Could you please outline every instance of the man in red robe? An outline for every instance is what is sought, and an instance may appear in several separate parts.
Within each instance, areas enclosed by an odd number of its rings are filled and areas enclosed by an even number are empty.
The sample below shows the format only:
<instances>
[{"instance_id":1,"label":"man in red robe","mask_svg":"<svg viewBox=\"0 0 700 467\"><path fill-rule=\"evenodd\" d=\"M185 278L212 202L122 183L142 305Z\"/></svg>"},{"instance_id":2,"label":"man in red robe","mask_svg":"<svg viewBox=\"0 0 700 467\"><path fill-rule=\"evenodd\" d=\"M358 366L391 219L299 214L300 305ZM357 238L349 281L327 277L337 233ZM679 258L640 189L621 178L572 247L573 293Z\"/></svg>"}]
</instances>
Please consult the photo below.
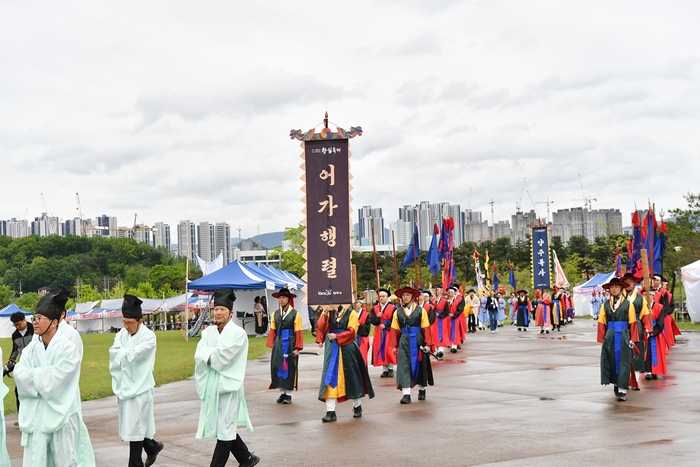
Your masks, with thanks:
<instances>
[{"instance_id":1,"label":"man in red robe","mask_svg":"<svg viewBox=\"0 0 700 467\"><path fill-rule=\"evenodd\" d=\"M394 305L389 300L389 291L385 289L380 289L378 293L378 301L373 307L368 318L375 328L372 345L372 365L375 367L384 367L380 378L390 378L394 377L394 367L396 364L396 357L389 346L389 341L388 336L395 309Z\"/></svg>"},{"instance_id":2,"label":"man in red robe","mask_svg":"<svg viewBox=\"0 0 700 467\"><path fill-rule=\"evenodd\" d=\"M464 308L464 300L457 286L453 285L448 290L448 305L449 315L451 319L451 333L450 338L451 342L450 353L456 353L458 349L460 349L466 333L462 323Z\"/></svg>"},{"instance_id":3,"label":"man in red robe","mask_svg":"<svg viewBox=\"0 0 700 467\"><path fill-rule=\"evenodd\" d=\"M645 370L645 380L658 379L658 375L667 374L666 356L669 352L668 344L664 332L664 327L667 314L672 313L671 302L671 296L662 286L662 277L659 275L654 275L652 285L653 299L651 307L651 319L652 331L648 335L648 346L646 354L644 372Z\"/></svg>"},{"instance_id":4,"label":"man in red robe","mask_svg":"<svg viewBox=\"0 0 700 467\"><path fill-rule=\"evenodd\" d=\"M436 317L435 322L435 326L431 328L433 333L432 340L437 349L436 356L441 359L444 355L445 348L451 346L451 321L449 313L449 307L447 299L440 289L436 289L436 296L437 296L435 308Z\"/></svg>"}]
</instances>

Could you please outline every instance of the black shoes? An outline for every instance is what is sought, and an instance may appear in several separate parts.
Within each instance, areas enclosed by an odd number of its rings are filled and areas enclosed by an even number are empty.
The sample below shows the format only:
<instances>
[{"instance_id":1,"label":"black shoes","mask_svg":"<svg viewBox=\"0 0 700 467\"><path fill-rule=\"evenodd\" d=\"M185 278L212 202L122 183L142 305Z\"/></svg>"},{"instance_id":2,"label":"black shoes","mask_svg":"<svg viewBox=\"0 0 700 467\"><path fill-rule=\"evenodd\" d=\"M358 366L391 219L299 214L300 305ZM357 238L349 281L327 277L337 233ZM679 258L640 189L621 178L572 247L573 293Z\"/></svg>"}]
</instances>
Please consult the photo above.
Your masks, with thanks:
<instances>
[{"instance_id":1,"label":"black shoes","mask_svg":"<svg viewBox=\"0 0 700 467\"><path fill-rule=\"evenodd\" d=\"M322 422L326 423L327 422L333 422L337 420L336 412L334 411L330 411L325 413L327 414L322 418Z\"/></svg>"},{"instance_id":2,"label":"black shoes","mask_svg":"<svg viewBox=\"0 0 700 467\"><path fill-rule=\"evenodd\" d=\"M393 369L391 369L384 371L380 376L380 378L392 378L394 377L394 373Z\"/></svg>"},{"instance_id":3,"label":"black shoes","mask_svg":"<svg viewBox=\"0 0 700 467\"><path fill-rule=\"evenodd\" d=\"M619 395L619 391L618 386L614 386L613 390L616 397L617 396Z\"/></svg>"},{"instance_id":4,"label":"black shoes","mask_svg":"<svg viewBox=\"0 0 700 467\"><path fill-rule=\"evenodd\" d=\"M260 458L257 456L251 453L251 455L249 459L244 463L239 464L239 467L252 467L256 465L260 462Z\"/></svg>"},{"instance_id":5,"label":"black shoes","mask_svg":"<svg viewBox=\"0 0 700 467\"><path fill-rule=\"evenodd\" d=\"M426 396L426 390L424 389L418 391L418 400L425 400Z\"/></svg>"},{"instance_id":6,"label":"black shoes","mask_svg":"<svg viewBox=\"0 0 700 467\"><path fill-rule=\"evenodd\" d=\"M443 358L444 355L442 351L438 351L436 354L436 357L440 359Z\"/></svg>"},{"instance_id":7,"label":"black shoes","mask_svg":"<svg viewBox=\"0 0 700 467\"><path fill-rule=\"evenodd\" d=\"M145 467L149 467L154 464L156 460L159 453L163 450L164 446L162 442L154 440L156 444L155 449L151 454L148 454L145 463Z\"/></svg>"},{"instance_id":8,"label":"black shoes","mask_svg":"<svg viewBox=\"0 0 700 467\"><path fill-rule=\"evenodd\" d=\"M650 373L646 373L645 376L645 380L650 380L652 379L652 375Z\"/></svg>"},{"instance_id":9,"label":"black shoes","mask_svg":"<svg viewBox=\"0 0 700 467\"><path fill-rule=\"evenodd\" d=\"M618 394L617 395L617 401L625 401L626 399L626 394L624 393L620 393Z\"/></svg>"},{"instance_id":10,"label":"black shoes","mask_svg":"<svg viewBox=\"0 0 700 467\"><path fill-rule=\"evenodd\" d=\"M362 416L362 405L353 408L353 418L361 418Z\"/></svg>"},{"instance_id":11,"label":"black shoes","mask_svg":"<svg viewBox=\"0 0 700 467\"><path fill-rule=\"evenodd\" d=\"M548 330L546 330L545 333L548 334L551 332Z\"/></svg>"},{"instance_id":12,"label":"black shoes","mask_svg":"<svg viewBox=\"0 0 700 467\"><path fill-rule=\"evenodd\" d=\"M408 395L404 395L400 401L401 404L410 404L411 402L411 396L407 394Z\"/></svg>"},{"instance_id":13,"label":"black shoes","mask_svg":"<svg viewBox=\"0 0 700 467\"><path fill-rule=\"evenodd\" d=\"M290 395L281 394L279 398L278 398L276 402L279 404L291 404L292 402L292 396Z\"/></svg>"},{"instance_id":14,"label":"black shoes","mask_svg":"<svg viewBox=\"0 0 700 467\"><path fill-rule=\"evenodd\" d=\"M450 353L457 353L457 349L453 347L453 348L450 349Z\"/></svg>"},{"instance_id":15,"label":"black shoes","mask_svg":"<svg viewBox=\"0 0 700 467\"><path fill-rule=\"evenodd\" d=\"M540 334L544 334L544 330L542 330L541 329Z\"/></svg>"}]
</instances>

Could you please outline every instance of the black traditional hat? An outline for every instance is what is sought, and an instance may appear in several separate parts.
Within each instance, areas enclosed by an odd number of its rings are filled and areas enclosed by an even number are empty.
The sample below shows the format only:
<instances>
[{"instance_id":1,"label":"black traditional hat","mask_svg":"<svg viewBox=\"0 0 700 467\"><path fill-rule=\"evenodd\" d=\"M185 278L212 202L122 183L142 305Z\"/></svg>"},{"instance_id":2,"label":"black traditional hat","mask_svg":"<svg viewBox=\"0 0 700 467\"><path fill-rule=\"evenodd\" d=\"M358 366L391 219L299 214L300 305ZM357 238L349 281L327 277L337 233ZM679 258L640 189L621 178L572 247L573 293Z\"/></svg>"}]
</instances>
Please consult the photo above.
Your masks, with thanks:
<instances>
[{"instance_id":1,"label":"black traditional hat","mask_svg":"<svg viewBox=\"0 0 700 467\"><path fill-rule=\"evenodd\" d=\"M621 279L616 277L613 277L610 281L602 286L604 289L608 290L611 286L616 285L617 285L624 289L627 285L628 284Z\"/></svg>"},{"instance_id":2,"label":"black traditional hat","mask_svg":"<svg viewBox=\"0 0 700 467\"><path fill-rule=\"evenodd\" d=\"M476 293L476 291L472 288L471 288L466 292L469 293Z\"/></svg>"},{"instance_id":3,"label":"black traditional hat","mask_svg":"<svg viewBox=\"0 0 700 467\"><path fill-rule=\"evenodd\" d=\"M420 294L424 294L430 296L428 297L432 297L432 292L431 294L430 290L422 290L421 289Z\"/></svg>"},{"instance_id":4,"label":"black traditional hat","mask_svg":"<svg viewBox=\"0 0 700 467\"><path fill-rule=\"evenodd\" d=\"M388 289L384 288L380 288L378 291L378 295L383 292L384 293L388 296L392 295L391 294L391 293Z\"/></svg>"},{"instance_id":5,"label":"black traditional hat","mask_svg":"<svg viewBox=\"0 0 700 467\"><path fill-rule=\"evenodd\" d=\"M235 291L231 288L219 288L214 293L214 306L222 306L230 310L234 309L233 308L233 304L236 299Z\"/></svg>"},{"instance_id":6,"label":"black traditional hat","mask_svg":"<svg viewBox=\"0 0 700 467\"><path fill-rule=\"evenodd\" d=\"M61 313L65 311L65 305L68 300L68 294L66 290L60 287L51 289L49 292L42 297L36 307L35 314L43 315L52 320L61 320Z\"/></svg>"},{"instance_id":7,"label":"black traditional hat","mask_svg":"<svg viewBox=\"0 0 700 467\"><path fill-rule=\"evenodd\" d=\"M395 294L397 298L401 297L403 293L408 293L413 294L414 299L415 299L419 296L420 292L416 289L413 288L409 286L403 288L396 291Z\"/></svg>"},{"instance_id":8,"label":"black traditional hat","mask_svg":"<svg viewBox=\"0 0 700 467\"><path fill-rule=\"evenodd\" d=\"M528 293L528 291L524 289L521 289L516 292L518 295L522 293L524 293L526 296Z\"/></svg>"},{"instance_id":9,"label":"black traditional hat","mask_svg":"<svg viewBox=\"0 0 700 467\"><path fill-rule=\"evenodd\" d=\"M273 298L285 297L292 298L296 298L295 294L291 293L289 289L285 287L282 287L278 292L271 294Z\"/></svg>"},{"instance_id":10,"label":"black traditional hat","mask_svg":"<svg viewBox=\"0 0 700 467\"><path fill-rule=\"evenodd\" d=\"M124 318L138 319L142 319L142 310L141 305L143 302L137 297L133 295L125 294L122 305L122 314Z\"/></svg>"},{"instance_id":11,"label":"black traditional hat","mask_svg":"<svg viewBox=\"0 0 700 467\"><path fill-rule=\"evenodd\" d=\"M621 278L623 281L632 280L636 283L640 281L640 278L629 272L627 273L625 273Z\"/></svg>"}]
</instances>

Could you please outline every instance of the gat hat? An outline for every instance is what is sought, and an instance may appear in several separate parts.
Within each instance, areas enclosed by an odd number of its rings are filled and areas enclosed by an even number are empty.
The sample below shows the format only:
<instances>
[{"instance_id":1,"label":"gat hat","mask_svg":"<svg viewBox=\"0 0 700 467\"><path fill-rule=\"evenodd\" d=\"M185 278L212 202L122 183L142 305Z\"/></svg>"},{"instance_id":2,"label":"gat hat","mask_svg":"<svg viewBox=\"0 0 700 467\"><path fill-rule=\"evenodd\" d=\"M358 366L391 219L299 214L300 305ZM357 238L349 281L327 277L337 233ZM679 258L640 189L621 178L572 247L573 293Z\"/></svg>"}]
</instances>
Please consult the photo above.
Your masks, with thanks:
<instances>
[{"instance_id":1,"label":"gat hat","mask_svg":"<svg viewBox=\"0 0 700 467\"><path fill-rule=\"evenodd\" d=\"M428 297L432 297L432 293L428 290L420 290L420 294L430 296Z\"/></svg>"},{"instance_id":2,"label":"gat hat","mask_svg":"<svg viewBox=\"0 0 700 467\"><path fill-rule=\"evenodd\" d=\"M290 292L291 291L287 288L283 287L277 292L272 294L272 297L277 298L281 297L296 298L296 295Z\"/></svg>"},{"instance_id":3,"label":"gat hat","mask_svg":"<svg viewBox=\"0 0 700 467\"><path fill-rule=\"evenodd\" d=\"M133 295L125 294L122 305L122 314L124 318L138 319L142 319L142 310L141 305L143 302L137 297Z\"/></svg>"},{"instance_id":4,"label":"gat hat","mask_svg":"<svg viewBox=\"0 0 700 467\"><path fill-rule=\"evenodd\" d=\"M636 283L640 281L640 278L629 272L627 273L626 273L620 278L624 281L631 280L635 282Z\"/></svg>"},{"instance_id":5,"label":"gat hat","mask_svg":"<svg viewBox=\"0 0 700 467\"><path fill-rule=\"evenodd\" d=\"M409 293L413 295L414 299L415 299L420 295L419 291L409 286L407 286L403 288L396 291L395 294L397 297L401 297L403 293Z\"/></svg>"},{"instance_id":6,"label":"gat hat","mask_svg":"<svg viewBox=\"0 0 700 467\"><path fill-rule=\"evenodd\" d=\"M65 311L65 305L68 300L68 294L66 290L61 287L52 289L42 297L36 307L35 314L43 315L52 320L60 320L62 312Z\"/></svg>"},{"instance_id":7,"label":"gat hat","mask_svg":"<svg viewBox=\"0 0 700 467\"><path fill-rule=\"evenodd\" d=\"M528 291L524 289L521 289L516 292L518 294L519 294L523 293L527 295L528 293Z\"/></svg>"},{"instance_id":8,"label":"gat hat","mask_svg":"<svg viewBox=\"0 0 700 467\"><path fill-rule=\"evenodd\" d=\"M230 310L234 309L233 308L233 304L236 299L235 291L231 288L219 288L214 293L214 306L222 306Z\"/></svg>"},{"instance_id":9,"label":"gat hat","mask_svg":"<svg viewBox=\"0 0 700 467\"><path fill-rule=\"evenodd\" d=\"M628 285L622 279L615 277L613 277L610 281L602 286L604 289L608 290L611 286L616 285L622 287L620 288L624 288Z\"/></svg>"},{"instance_id":10,"label":"gat hat","mask_svg":"<svg viewBox=\"0 0 700 467\"><path fill-rule=\"evenodd\" d=\"M391 294L388 289L384 288L380 288L378 291L378 295L383 293L387 295L387 297L391 295Z\"/></svg>"},{"instance_id":11,"label":"gat hat","mask_svg":"<svg viewBox=\"0 0 700 467\"><path fill-rule=\"evenodd\" d=\"M476 291L472 288L470 288L467 293L476 293Z\"/></svg>"}]
</instances>

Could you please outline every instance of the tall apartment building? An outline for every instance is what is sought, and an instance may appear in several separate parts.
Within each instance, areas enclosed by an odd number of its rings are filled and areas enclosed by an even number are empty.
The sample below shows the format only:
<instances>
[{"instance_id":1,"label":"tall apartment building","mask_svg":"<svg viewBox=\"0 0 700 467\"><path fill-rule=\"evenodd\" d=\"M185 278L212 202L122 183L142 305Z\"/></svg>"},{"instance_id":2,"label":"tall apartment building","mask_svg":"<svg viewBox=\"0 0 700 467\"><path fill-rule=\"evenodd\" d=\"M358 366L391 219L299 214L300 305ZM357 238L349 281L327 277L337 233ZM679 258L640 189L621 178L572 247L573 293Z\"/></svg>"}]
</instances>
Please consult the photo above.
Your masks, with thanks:
<instances>
[{"instance_id":1,"label":"tall apartment building","mask_svg":"<svg viewBox=\"0 0 700 467\"><path fill-rule=\"evenodd\" d=\"M215 250L214 258L220 253L223 253L223 264L226 265L232 262L231 239L230 224L223 222L219 222L215 224L214 241Z\"/></svg>"},{"instance_id":2,"label":"tall apartment building","mask_svg":"<svg viewBox=\"0 0 700 467\"><path fill-rule=\"evenodd\" d=\"M15 217L10 220L6 221L6 227L7 235L13 238L22 238L27 236L31 234L31 230L29 224L27 220L17 220Z\"/></svg>"},{"instance_id":3,"label":"tall apartment building","mask_svg":"<svg viewBox=\"0 0 700 467\"><path fill-rule=\"evenodd\" d=\"M215 251L214 225L206 222L200 222L197 226L197 245L198 255L203 261L210 262L215 259L217 254Z\"/></svg>"},{"instance_id":4,"label":"tall apartment building","mask_svg":"<svg viewBox=\"0 0 700 467\"><path fill-rule=\"evenodd\" d=\"M189 257L191 261L195 261L197 252L196 245L196 227L194 223L188 220L179 222L177 234L178 242L178 256L187 256L189 245Z\"/></svg>"},{"instance_id":5,"label":"tall apartment building","mask_svg":"<svg viewBox=\"0 0 700 467\"><path fill-rule=\"evenodd\" d=\"M532 226L536 225L539 220L534 210L527 212L518 212L511 216L511 241L514 245L518 241L526 241L531 231Z\"/></svg>"},{"instance_id":6,"label":"tall apartment building","mask_svg":"<svg viewBox=\"0 0 700 467\"><path fill-rule=\"evenodd\" d=\"M453 243L456 248L465 240L464 219L462 214L460 205L450 205L450 203L444 202L431 204L429 201L421 201L418 205L412 206L407 205L399 209L399 225L401 222L408 223L412 226L417 222L419 234L419 238L421 249L428 250L436 223L441 230L443 219L451 217L454 219ZM410 227L410 233L414 229Z\"/></svg>"},{"instance_id":7,"label":"tall apartment building","mask_svg":"<svg viewBox=\"0 0 700 467\"><path fill-rule=\"evenodd\" d=\"M577 207L579 208L562 209L555 211L552 216L553 220L551 230L552 236L559 236L564 244L568 243L569 239L573 236L583 236L587 238L589 242L593 242L598 237L622 233L622 217L619 209L603 209L589 210L586 208Z\"/></svg>"},{"instance_id":8,"label":"tall apartment building","mask_svg":"<svg viewBox=\"0 0 700 467\"><path fill-rule=\"evenodd\" d=\"M153 238L155 247L161 247L165 248L170 252L171 246L171 237L170 226L162 222L156 222L153 229Z\"/></svg>"},{"instance_id":9,"label":"tall apartment building","mask_svg":"<svg viewBox=\"0 0 700 467\"><path fill-rule=\"evenodd\" d=\"M384 232L384 221L381 208L372 209L372 206L363 206L358 212L358 230L355 235L359 235L359 245L372 245L372 225L374 228L374 241L375 245L383 245L389 243L385 237Z\"/></svg>"}]
</instances>

